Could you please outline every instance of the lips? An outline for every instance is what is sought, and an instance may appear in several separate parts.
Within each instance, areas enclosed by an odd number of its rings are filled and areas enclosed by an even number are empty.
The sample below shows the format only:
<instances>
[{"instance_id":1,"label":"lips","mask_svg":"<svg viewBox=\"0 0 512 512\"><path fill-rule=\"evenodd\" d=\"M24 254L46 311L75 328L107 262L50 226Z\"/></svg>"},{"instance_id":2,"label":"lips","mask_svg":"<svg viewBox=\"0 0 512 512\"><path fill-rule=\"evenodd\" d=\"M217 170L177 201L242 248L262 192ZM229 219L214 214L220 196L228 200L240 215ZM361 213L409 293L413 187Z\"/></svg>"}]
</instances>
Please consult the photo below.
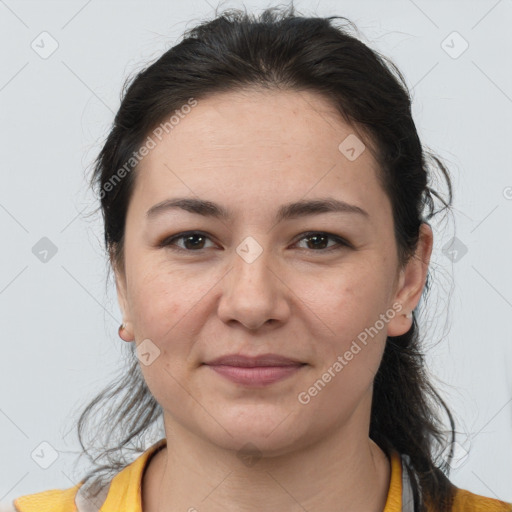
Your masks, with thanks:
<instances>
[{"instance_id":1,"label":"lips","mask_svg":"<svg viewBox=\"0 0 512 512\"><path fill-rule=\"evenodd\" d=\"M263 387L288 378L300 371L306 364L296 360L275 354L268 354L257 356L249 356L238 354L231 354L214 359L204 364L209 367L217 374L239 385L250 387Z\"/></svg>"},{"instance_id":2,"label":"lips","mask_svg":"<svg viewBox=\"0 0 512 512\"><path fill-rule=\"evenodd\" d=\"M231 354L229 355L222 356L205 363L204 364L211 366L227 366L247 368L262 367L273 367L300 366L306 364L294 359L275 354L266 354L258 356L249 356L238 354Z\"/></svg>"}]
</instances>

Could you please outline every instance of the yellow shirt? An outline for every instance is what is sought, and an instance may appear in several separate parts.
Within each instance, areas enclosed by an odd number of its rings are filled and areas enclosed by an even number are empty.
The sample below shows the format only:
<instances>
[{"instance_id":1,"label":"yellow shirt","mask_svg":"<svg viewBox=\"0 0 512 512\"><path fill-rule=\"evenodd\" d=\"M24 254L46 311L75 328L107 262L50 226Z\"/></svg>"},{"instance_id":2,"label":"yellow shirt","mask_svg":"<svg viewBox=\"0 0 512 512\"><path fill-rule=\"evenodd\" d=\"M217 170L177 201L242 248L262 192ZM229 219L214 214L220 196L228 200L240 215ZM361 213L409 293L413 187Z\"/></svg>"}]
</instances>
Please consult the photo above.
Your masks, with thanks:
<instances>
[{"instance_id":1,"label":"yellow shirt","mask_svg":"<svg viewBox=\"0 0 512 512\"><path fill-rule=\"evenodd\" d=\"M150 458L161 446L166 444L165 438L157 442L121 471L112 479L106 498L101 508L101 512L142 512L141 485L143 472ZM72 488L49 490L19 497L13 501L18 512L76 512L75 496L82 483L80 483ZM452 512L512 512L512 504L474 494L464 489L457 489ZM395 451L391 453L391 469L390 484L384 512L402 512L402 462L399 453Z\"/></svg>"}]
</instances>

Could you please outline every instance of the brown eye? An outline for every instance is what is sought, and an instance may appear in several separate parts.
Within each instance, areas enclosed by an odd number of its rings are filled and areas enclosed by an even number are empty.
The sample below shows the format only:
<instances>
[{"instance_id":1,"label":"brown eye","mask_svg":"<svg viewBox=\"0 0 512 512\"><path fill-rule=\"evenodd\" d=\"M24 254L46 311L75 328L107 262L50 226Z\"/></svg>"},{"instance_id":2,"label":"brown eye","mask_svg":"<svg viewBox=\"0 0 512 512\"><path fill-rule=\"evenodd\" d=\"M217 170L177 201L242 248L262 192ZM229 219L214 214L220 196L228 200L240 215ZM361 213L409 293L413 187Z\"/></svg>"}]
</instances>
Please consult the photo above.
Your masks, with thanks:
<instances>
[{"instance_id":1,"label":"brown eye","mask_svg":"<svg viewBox=\"0 0 512 512\"><path fill-rule=\"evenodd\" d=\"M182 233L166 239L162 241L159 245L159 247L167 247L173 250L182 250L186 251L191 252L199 251L205 248L205 240L209 240L209 237L204 234L200 232L189 232L185 233ZM176 241L184 241L182 246L176 244Z\"/></svg>"},{"instance_id":2,"label":"brown eye","mask_svg":"<svg viewBox=\"0 0 512 512\"><path fill-rule=\"evenodd\" d=\"M158 244L159 247L164 247L173 250L189 252L199 252L205 249L205 244L207 240L212 240L206 234L198 231L191 231L178 234L167 238ZM347 247L352 247L350 243L338 236L323 232L309 232L302 235L299 241L306 240L306 245L303 249L322 253ZM329 241L334 241L333 245L329 246Z\"/></svg>"},{"instance_id":3,"label":"brown eye","mask_svg":"<svg viewBox=\"0 0 512 512\"><path fill-rule=\"evenodd\" d=\"M311 232L304 234L300 240L307 240L307 245L306 249L310 249L316 252L324 252L339 249L343 247L350 247L350 244L340 237L328 233L320 232ZM328 247L329 240L332 240L336 243L332 246Z\"/></svg>"}]
</instances>

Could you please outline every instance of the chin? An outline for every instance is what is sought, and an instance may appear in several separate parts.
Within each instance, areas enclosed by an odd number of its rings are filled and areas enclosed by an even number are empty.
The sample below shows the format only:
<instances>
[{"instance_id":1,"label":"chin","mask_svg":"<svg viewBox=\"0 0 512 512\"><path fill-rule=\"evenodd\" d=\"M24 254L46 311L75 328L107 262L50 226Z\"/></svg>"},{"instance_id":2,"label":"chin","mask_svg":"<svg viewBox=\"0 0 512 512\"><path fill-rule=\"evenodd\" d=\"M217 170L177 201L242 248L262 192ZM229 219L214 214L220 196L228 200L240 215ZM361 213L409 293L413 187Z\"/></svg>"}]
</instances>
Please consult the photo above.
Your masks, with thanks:
<instances>
[{"instance_id":1,"label":"chin","mask_svg":"<svg viewBox=\"0 0 512 512\"><path fill-rule=\"evenodd\" d=\"M211 441L221 448L235 452L238 458L250 457L259 458L263 457L268 458L277 457L294 451L299 448L300 443L300 439L295 440L285 433L278 435L268 435L268 430L264 432L237 432L233 433L233 437L223 435L221 439L211 439Z\"/></svg>"},{"instance_id":2,"label":"chin","mask_svg":"<svg viewBox=\"0 0 512 512\"><path fill-rule=\"evenodd\" d=\"M203 433L215 444L225 449L233 450L237 452L244 449L264 452L266 456L278 456L289 451L296 445L305 444L304 438L310 437L304 421L297 421L294 414L283 408L277 407L275 404L271 406L248 406L236 408L226 416L226 408L221 409L225 414L212 414L218 421L222 427L215 423L216 427L213 431ZM300 424L300 431L297 429Z\"/></svg>"}]
</instances>

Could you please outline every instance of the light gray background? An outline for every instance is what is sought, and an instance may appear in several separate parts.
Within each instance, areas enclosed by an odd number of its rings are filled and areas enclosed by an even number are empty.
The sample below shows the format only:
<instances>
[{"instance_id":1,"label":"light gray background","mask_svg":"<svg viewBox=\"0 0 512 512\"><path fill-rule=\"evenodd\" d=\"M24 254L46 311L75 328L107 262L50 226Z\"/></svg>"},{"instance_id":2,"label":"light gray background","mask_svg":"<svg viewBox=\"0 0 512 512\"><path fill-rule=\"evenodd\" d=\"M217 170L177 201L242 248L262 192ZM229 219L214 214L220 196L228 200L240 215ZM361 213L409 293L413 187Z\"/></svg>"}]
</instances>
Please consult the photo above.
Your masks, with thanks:
<instances>
[{"instance_id":1,"label":"light gray background","mask_svg":"<svg viewBox=\"0 0 512 512\"><path fill-rule=\"evenodd\" d=\"M121 317L112 283L105 294L105 263L100 216L85 218L97 205L85 179L119 104L119 96L124 79L173 44L185 29L215 14L213 0L161 2L73 1L30 1L0 0L0 78L1 146L0 225L2 236L0 256L0 316L2 341L0 363L0 501L51 488L67 488L78 482L86 466L74 466L79 447L73 423L82 407L108 382L121 363L122 343L116 336ZM449 478L458 486L480 494L512 501L512 358L510 321L512 317L511 223L512 219L511 119L512 113L511 31L512 0L450 1L403 0L389 1L314 1L296 1L295 6L305 14L343 15L355 22L368 44L394 60L404 74L413 93L415 122L424 143L446 160L455 185L455 229L449 218L436 228L432 270L435 282L428 305L433 311L423 326L429 333L429 369L455 416L470 454L453 469ZM58 252L44 264L31 250L42 237L50 238ZM45 60L30 45L42 46L40 33L47 31L58 43L58 49ZM455 234L468 252L455 262L443 248ZM46 470L39 466L30 455L35 451L48 462L54 449L59 458ZM455 30L470 46L455 59L446 52L448 44L455 53L462 47ZM258 10L271 4L252 1L244 4ZM241 7L241 2L225 2L220 7Z\"/></svg>"}]
</instances>

